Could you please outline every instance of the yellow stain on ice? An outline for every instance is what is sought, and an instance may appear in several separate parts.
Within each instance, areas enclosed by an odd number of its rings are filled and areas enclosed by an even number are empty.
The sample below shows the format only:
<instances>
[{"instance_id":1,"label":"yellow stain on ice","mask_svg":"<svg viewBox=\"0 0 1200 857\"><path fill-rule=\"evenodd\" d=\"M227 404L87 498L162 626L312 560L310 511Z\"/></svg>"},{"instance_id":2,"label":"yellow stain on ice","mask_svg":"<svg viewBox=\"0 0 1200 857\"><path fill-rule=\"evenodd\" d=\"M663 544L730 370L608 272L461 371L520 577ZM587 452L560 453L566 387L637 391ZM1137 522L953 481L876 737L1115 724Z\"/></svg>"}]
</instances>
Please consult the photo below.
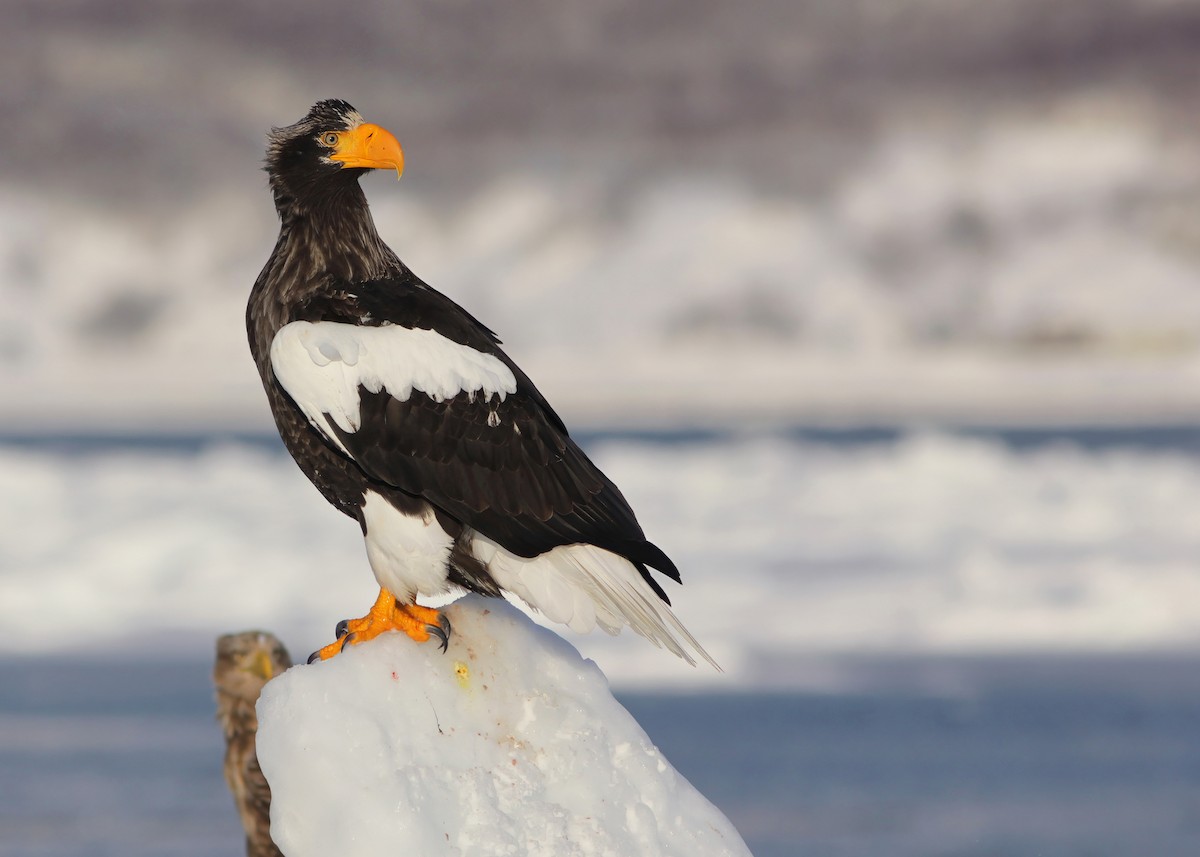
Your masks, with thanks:
<instances>
[{"instance_id":1,"label":"yellow stain on ice","mask_svg":"<svg viewBox=\"0 0 1200 857\"><path fill-rule=\"evenodd\" d=\"M454 670L459 686L465 690L469 688L470 673L468 667L464 662L456 661L454 665Z\"/></svg>"}]
</instances>

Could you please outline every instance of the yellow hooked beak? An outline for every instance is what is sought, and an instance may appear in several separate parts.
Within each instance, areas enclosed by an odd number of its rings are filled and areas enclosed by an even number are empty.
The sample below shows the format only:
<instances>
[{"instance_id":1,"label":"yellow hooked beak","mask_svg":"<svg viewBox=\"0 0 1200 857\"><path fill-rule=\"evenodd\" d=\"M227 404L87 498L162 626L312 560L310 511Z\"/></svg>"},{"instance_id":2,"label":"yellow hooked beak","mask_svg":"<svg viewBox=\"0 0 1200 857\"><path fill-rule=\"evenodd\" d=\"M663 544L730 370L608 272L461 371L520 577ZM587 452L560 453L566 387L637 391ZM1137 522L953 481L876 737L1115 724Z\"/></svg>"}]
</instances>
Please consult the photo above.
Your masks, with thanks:
<instances>
[{"instance_id":1,"label":"yellow hooked beak","mask_svg":"<svg viewBox=\"0 0 1200 857\"><path fill-rule=\"evenodd\" d=\"M250 666L250 671L258 675L265 680L270 680L273 676L274 672L270 657L268 653L264 651L257 651Z\"/></svg>"},{"instance_id":2,"label":"yellow hooked beak","mask_svg":"<svg viewBox=\"0 0 1200 857\"><path fill-rule=\"evenodd\" d=\"M339 162L345 167L376 169L395 168L398 179L403 172L404 156L398 141L390 132L380 126L370 123L364 123L351 130L338 133L331 160Z\"/></svg>"}]
</instances>

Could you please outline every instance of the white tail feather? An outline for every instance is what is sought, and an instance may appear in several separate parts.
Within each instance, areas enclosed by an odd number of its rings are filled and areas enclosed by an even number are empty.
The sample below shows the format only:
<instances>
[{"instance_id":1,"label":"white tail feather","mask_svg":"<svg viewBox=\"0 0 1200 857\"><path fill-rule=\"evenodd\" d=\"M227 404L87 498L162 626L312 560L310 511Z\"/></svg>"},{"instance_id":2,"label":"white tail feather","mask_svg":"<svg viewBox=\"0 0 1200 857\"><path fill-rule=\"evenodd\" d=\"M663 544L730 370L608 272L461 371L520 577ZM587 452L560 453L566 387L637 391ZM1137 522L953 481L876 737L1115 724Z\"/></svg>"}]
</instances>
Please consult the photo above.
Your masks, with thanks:
<instances>
[{"instance_id":1,"label":"white tail feather","mask_svg":"<svg viewBox=\"0 0 1200 857\"><path fill-rule=\"evenodd\" d=\"M652 590L632 563L616 554L589 544L564 545L530 559L517 556L476 532L472 537L472 552L487 568L500 587L516 595L553 621L565 624L576 632L585 633L598 626L611 635L627 625L643 637L694 665L693 651L720 671L719 666L680 621L666 603Z\"/></svg>"}]
</instances>

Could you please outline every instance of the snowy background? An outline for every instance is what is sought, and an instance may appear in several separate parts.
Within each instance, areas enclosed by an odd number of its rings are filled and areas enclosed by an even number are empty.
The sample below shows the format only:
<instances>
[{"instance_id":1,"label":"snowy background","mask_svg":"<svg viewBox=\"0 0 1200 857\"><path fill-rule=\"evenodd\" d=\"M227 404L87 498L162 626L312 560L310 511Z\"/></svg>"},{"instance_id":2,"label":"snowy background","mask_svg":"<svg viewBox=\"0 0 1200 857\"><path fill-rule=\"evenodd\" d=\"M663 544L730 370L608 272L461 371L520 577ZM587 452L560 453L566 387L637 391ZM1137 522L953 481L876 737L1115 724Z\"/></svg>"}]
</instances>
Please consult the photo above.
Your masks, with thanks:
<instances>
[{"instance_id":1,"label":"snowy background","mask_svg":"<svg viewBox=\"0 0 1200 857\"><path fill-rule=\"evenodd\" d=\"M245 294L273 243L276 221L260 168L265 128L294 121L319 97L342 96L397 134L409 157L401 184L375 174L366 183L383 234L416 271L489 322L574 424L781 422L910 418L1096 422L1194 419L1200 411L1200 293L1198 289L1200 170L1194 123L1200 96L1194 62L1200 7L1194 0L1140 2L903 0L760 0L747 4L565 0L505 4L504 12L455 3L363 4L354 9L306 0L280 15L271 3L9 0L0 34L0 105L14 127L0 148L0 395L7 424L37 428L266 427L266 410L246 360L241 325Z\"/></svg>"},{"instance_id":2,"label":"snowy background","mask_svg":"<svg viewBox=\"0 0 1200 857\"><path fill-rule=\"evenodd\" d=\"M622 486L646 528L683 568L685 586L668 589L679 614L728 673L686 666L631 635L564 635L601 664L617 686L721 690L809 687L806 658L844 653L898 654L1194 651L1200 643L1200 453L1200 447L1153 435L1138 444L1123 434L1093 446L1062 440L1022 447L1000 436L917 433L853 441L780 436L678 440L602 436L588 443L599 465ZM332 512L284 453L262 444L224 442L188 450L65 451L33 446L0 449L0 511L6 530L0 545L0 653L25 654L104 650L129 656L204 654L222 629L261 626L278 632L300 656L326 644L338 619L361 614L375 593L356 523ZM47 623L41 605L53 603L57 622Z\"/></svg>"},{"instance_id":3,"label":"snowy background","mask_svg":"<svg viewBox=\"0 0 1200 857\"><path fill-rule=\"evenodd\" d=\"M569 639L598 663L674 764L730 815L756 854L1196 854L1199 789L1193 684L1200 644L1200 161L1200 1L756 0L752 3L525 0L496 8L434 0L403 5L245 2L8 0L0 12L0 419L0 776L0 852L27 855L234 854L237 824L222 792L204 674L216 633L266 626L302 658L374 595L356 526L330 510L278 448L243 338L244 299L274 240L276 222L260 167L265 129L296 120L316 98L343 97L398 136L408 155L405 178L365 180L381 232L418 273L494 327L682 568L686 585L669 590L683 619L728 672L692 670L634 637Z\"/></svg>"}]
</instances>

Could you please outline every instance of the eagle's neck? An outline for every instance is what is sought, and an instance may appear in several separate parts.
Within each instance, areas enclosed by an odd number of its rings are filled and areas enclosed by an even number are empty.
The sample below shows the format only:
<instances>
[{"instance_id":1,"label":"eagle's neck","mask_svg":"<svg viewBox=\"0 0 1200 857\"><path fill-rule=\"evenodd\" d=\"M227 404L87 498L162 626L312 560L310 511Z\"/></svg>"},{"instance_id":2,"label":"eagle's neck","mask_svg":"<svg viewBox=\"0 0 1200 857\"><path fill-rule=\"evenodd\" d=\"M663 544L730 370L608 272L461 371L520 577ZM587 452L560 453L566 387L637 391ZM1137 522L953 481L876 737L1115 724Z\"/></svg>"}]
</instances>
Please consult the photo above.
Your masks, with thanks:
<instances>
[{"instance_id":1,"label":"eagle's neck","mask_svg":"<svg viewBox=\"0 0 1200 857\"><path fill-rule=\"evenodd\" d=\"M276 205L281 221L281 230L275 253L280 282L286 286L303 289L315 280L357 282L384 277L400 266L399 260L379 237L364 194L356 179L336 184L303 200L276 191Z\"/></svg>"},{"instance_id":2,"label":"eagle's neck","mask_svg":"<svg viewBox=\"0 0 1200 857\"><path fill-rule=\"evenodd\" d=\"M247 323L252 352L265 380L268 376L267 365L269 344L277 331L292 319L293 312L311 298L341 283L358 283L402 275L408 270L378 235L364 195L355 179L320 194L306 194L300 200L275 187L276 206L281 220L281 230L274 250L252 289L247 309Z\"/></svg>"},{"instance_id":3,"label":"eagle's neck","mask_svg":"<svg viewBox=\"0 0 1200 857\"><path fill-rule=\"evenodd\" d=\"M217 694L217 717L227 741L234 736L240 734L254 735L258 724L255 704L256 700L247 699L235 693L229 692L218 687Z\"/></svg>"}]
</instances>

